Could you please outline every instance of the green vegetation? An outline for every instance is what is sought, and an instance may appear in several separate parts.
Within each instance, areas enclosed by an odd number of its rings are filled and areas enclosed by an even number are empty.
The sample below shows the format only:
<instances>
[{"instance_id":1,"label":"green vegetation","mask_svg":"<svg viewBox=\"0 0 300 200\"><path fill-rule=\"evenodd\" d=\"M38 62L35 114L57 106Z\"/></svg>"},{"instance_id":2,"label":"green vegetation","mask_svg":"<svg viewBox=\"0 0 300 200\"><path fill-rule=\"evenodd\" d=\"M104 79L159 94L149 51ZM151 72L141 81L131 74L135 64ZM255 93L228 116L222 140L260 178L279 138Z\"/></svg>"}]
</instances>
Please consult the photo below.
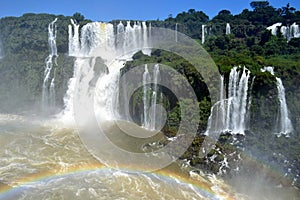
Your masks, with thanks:
<instances>
[{"instance_id":1,"label":"green vegetation","mask_svg":"<svg viewBox=\"0 0 300 200\"><path fill-rule=\"evenodd\" d=\"M294 162L292 170L294 174L299 173L299 155L300 119L300 90L298 86L300 78L300 38L293 38L288 42L279 32L277 36L273 36L266 28L280 21L287 26L295 23L300 24L300 12L288 4L280 8L274 8L266 1L256 1L251 3L252 10L245 9L240 14L234 15L228 10L222 10L211 21L205 13L193 9L180 13L175 17L170 16L164 20L148 21L154 26L170 28L174 30L176 23L179 31L191 37L201 43L202 24L207 26L206 42L202 45L212 57L226 81L230 70L235 65L246 66L256 78L253 87L253 105L250 110L256 115L251 118L255 133L247 133L245 145L251 146L250 151L265 152L264 159L274 162L280 158L271 153L287 145L291 149L282 151L284 155ZM63 97L67 88L67 83L73 72L73 58L68 56L68 27L71 18L77 21L81 26L89 22L79 13L67 17L61 15L57 16L49 14L33 14L29 13L19 17L6 17L0 19L0 38L4 52L4 58L0 59L0 112L19 112L25 110L38 109L39 102L41 97L45 60L49 53L48 46L48 24L57 18L57 34L58 64L56 77L57 105L63 106ZM224 133L221 137L215 149L204 158L199 158L200 145L204 138L200 135L205 131L211 105L208 89L201 76L193 66L181 57L161 50L153 50L151 57L144 55L139 51L132 62L128 62L124 68L123 73L135 66L146 63L159 63L171 66L178 72L185 76L194 89L199 102L192 102L186 98L182 106L193 103L199 104L200 116L198 134L193 143L182 158L190 161L191 165L209 170L218 173L225 154L232 163L237 159L236 149L230 144L233 140L231 135ZM264 66L274 66L276 75L282 79L286 90L286 96L295 130L291 139L285 138L276 138L271 134L276 116L277 94L274 77L267 73L261 73L260 68ZM166 136L170 137L175 135L180 117L180 105L172 93L165 88L160 87L164 94L164 105L168 112L167 123L163 130ZM131 112L135 119L139 119L136 113L141 113L141 91L137 91L131 100ZM174 76L165 79L180 86L180 81ZM225 31L226 23L230 23L231 33L226 36Z\"/></svg>"},{"instance_id":2,"label":"green vegetation","mask_svg":"<svg viewBox=\"0 0 300 200\"><path fill-rule=\"evenodd\" d=\"M180 13L174 18L171 16L164 21L150 21L155 26L165 27L175 29L175 24L178 23L178 30L199 41L201 38L201 25L206 24L208 32L206 37L206 41L204 45L205 49L211 54L218 66L224 67L241 64L254 67L263 65L270 63L268 60L281 55L300 55L300 38L295 38L288 42L284 39L282 35L278 37L272 35L266 28L278 22L282 22L285 27L294 23L300 24L300 11L297 11L292 7L289 4L280 8L274 8L266 1L256 1L251 3L252 11L246 9L237 15L232 15L229 10L223 10L219 12L217 16L210 20L208 18L203 12L191 9L187 12ZM226 23L229 23L231 27L231 34L225 36L225 31ZM271 63L275 66L279 66L277 63Z\"/></svg>"},{"instance_id":3,"label":"green vegetation","mask_svg":"<svg viewBox=\"0 0 300 200\"><path fill-rule=\"evenodd\" d=\"M254 118L253 123L262 129L261 119L267 119L265 123L271 125L276 113L275 104L277 106L275 81L274 77L265 73L261 73L260 70L263 66L274 66L276 75L282 79L286 90L287 99L293 119L293 123L299 127L299 104L296 99L300 99L300 92L297 87L297 83L300 78L300 38L293 38L288 42L278 30L277 36L272 35L266 28L278 22L282 22L282 25L289 26L294 23L300 24L300 12L288 4L280 8L275 8L270 5L268 1L254 1L250 3L252 10L245 9L239 14L233 16L229 10L222 10L213 19L209 20L205 13L191 9L186 12L182 12L175 17L169 16L165 21L151 21L152 25L174 29L176 24L179 31L184 33L201 43L201 25L205 24L207 28L206 40L203 46L209 53L219 68L220 72L225 75L227 79L232 66L237 65L246 66L256 78L254 85L254 94L255 99L253 109L253 113L261 113L260 118ZM231 27L231 33L226 36L225 32L227 22ZM264 109L255 105L265 106ZM200 87L194 85L195 90ZM183 69L189 69L185 65ZM266 105L275 105L270 107ZM186 73L181 70L180 72Z\"/></svg>"},{"instance_id":4,"label":"green vegetation","mask_svg":"<svg viewBox=\"0 0 300 200\"><path fill-rule=\"evenodd\" d=\"M19 112L24 110L39 109L39 103L41 97L45 60L49 53L48 40L48 24L58 17L57 26L57 32L58 66L56 71L57 101L57 105L62 105L62 100L66 90L68 80L73 75L73 59L67 56L68 48L68 26L71 18L78 20L79 24L84 24L88 22L81 14L76 13L71 17L66 17L62 15L57 16L48 14L33 14L29 13L19 17L6 17L0 19L0 39L2 43L4 51L4 57L0 61L0 112Z\"/></svg>"},{"instance_id":5,"label":"green vegetation","mask_svg":"<svg viewBox=\"0 0 300 200\"><path fill-rule=\"evenodd\" d=\"M198 134L189 148L181 158L189 161L192 166L215 173L226 171L228 176L238 172L232 171L242 162L249 166L254 165L238 146L241 146L257 157L283 173L289 166L291 171L287 178L292 177L299 172L299 149L296 145L300 135L299 124L300 114L300 104L298 100L300 96L300 91L298 87L300 76L300 38L293 38L289 42L279 32L277 37L265 28L281 21L286 27L295 22L300 24L300 12L289 5L277 9L269 5L267 1L251 3L252 11L246 9L241 14L233 15L227 10L223 10L211 20L201 11L190 10L179 14L174 18L170 16L165 21L151 21L152 26L166 27L174 30L176 25L179 31L184 33L201 43L201 26L205 24L208 31L203 47L208 51L219 68L221 74L228 80L230 69L236 65L246 66L251 72L251 76L256 78L253 85L251 113L251 122L252 132L247 132L245 137L239 135L236 140L228 133L222 134L215 148L204 159L198 156L204 138L202 134L205 130L211 106L209 96L201 75L197 74L193 68L181 58L164 51L155 50L151 57L141 55L141 53L136 54L135 61L127 63L126 68L144 63L161 63L171 66L186 77L198 95L205 94L202 96L198 96L200 115ZM273 134L275 130L274 123L277 119L278 105L276 82L275 77L268 73L263 73L259 70L264 66L274 66L276 75L282 79L286 90L286 97L295 130L291 138L278 138ZM174 98L169 95L169 103L165 106L168 112L168 122L163 130L167 137L171 137L176 135L178 121L180 114L180 109ZM249 175L259 169L259 165L253 168L239 169L246 171ZM232 32L226 36L225 32L226 23L230 23ZM225 156L231 169L222 166ZM275 181L279 184L285 185L282 177ZM176 79L171 79L172 83L176 84ZM291 165L284 164L287 160ZM138 107L142 105L131 105ZM289 185L293 181L289 180ZM241 143L233 143L238 141Z\"/></svg>"},{"instance_id":6,"label":"green vegetation","mask_svg":"<svg viewBox=\"0 0 300 200\"><path fill-rule=\"evenodd\" d=\"M257 72L264 65L271 65L276 67L276 71L283 74L286 68L290 68L295 75L299 74L300 42L300 38L295 38L288 42L281 36L277 37L270 34L266 27L280 21L285 25L291 25L293 22L300 23L300 11L295 10L290 4L286 5L281 8L274 8L265 1L260 2L252 2L251 6L253 10L243 10L239 15L232 15L230 11L226 10L222 10L211 21L205 13L191 9L186 12L179 13L176 17L170 16L164 20L149 21L153 26L157 26L175 29L175 24L178 23L178 31L186 34L200 42L201 36L201 26L204 24L209 28L204 47L210 54L220 69L221 73L226 73L234 65L245 65L253 72ZM56 18L58 18L57 24L57 44L59 56L58 59L57 81L56 85L59 90L57 100L58 105L62 105L62 97L66 89L66 84L69 78L72 74L72 59L67 56L68 48L68 26L71 18L75 20L82 25L88 22L81 13L75 13L73 16L67 17L61 15L57 16L49 14L33 14L29 13L19 17L7 17L0 19L0 40L2 41L5 57L0 61L1 81L1 108L7 110L14 108L16 103L25 102L28 104L33 104L40 100L41 87L44 61L48 54L47 32L48 24ZM226 23L230 23L231 27L231 34L225 36L225 29ZM15 101L7 101L8 97L13 97L15 93L23 94L21 98L15 98ZM186 65L182 65L182 69L177 70L189 72L191 68L187 68ZM162 59L161 59L161 63L170 64ZM193 77L193 72L190 76L195 80L200 80ZM176 62L171 57L171 62Z\"/></svg>"}]
</instances>

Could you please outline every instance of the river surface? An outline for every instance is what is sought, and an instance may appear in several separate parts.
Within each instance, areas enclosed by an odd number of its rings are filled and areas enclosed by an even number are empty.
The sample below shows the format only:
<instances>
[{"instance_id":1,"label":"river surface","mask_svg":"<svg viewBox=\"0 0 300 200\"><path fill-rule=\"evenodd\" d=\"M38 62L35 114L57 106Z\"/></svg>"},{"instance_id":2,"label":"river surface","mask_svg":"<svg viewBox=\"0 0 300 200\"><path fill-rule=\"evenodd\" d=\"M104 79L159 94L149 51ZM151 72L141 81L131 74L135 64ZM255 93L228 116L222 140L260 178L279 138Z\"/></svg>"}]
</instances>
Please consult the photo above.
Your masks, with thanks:
<instances>
[{"instance_id":1,"label":"river surface","mask_svg":"<svg viewBox=\"0 0 300 200\"><path fill-rule=\"evenodd\" d=\"M81 139L78 129L72 128L62 124L58 119L42 120L38 117L26 117L18 115L0 114L0 200L42 200L85 199L103 199L107 200L114 199L130 200L151 199L158 200L163 199L194 200L209 199L215 200L224 199L273 199L300 199L299 190L293 188L269 187L266 181L262 184L250 178L244 179L244 183L238 182L230 186L222 179L216 176L202 173L183 163L175 162L164 168L153 172L148 172L145 163L141 164L125 162L116 169L102 164L89 152ZM164 135L159 133L145 142L140 139L136 139L123 133L119 128L108 122L105 126L108 138L121 148L131 152L150 152L162 146L155 145L155 141L160 140ZM128 130L132 130L132 136L141 133L148 134L139 127L128 123L121 123ZM108 154L110 149L104 149ZM109 159L114 160L113 154Z\"/></svg>"},{"instance_id":2,"label":"river surface","mask_svg":"<svg viewBox=\"0 0 300 200\"><path fill-rule=\"evenodd\" d=\"M234 193L222 180L212 176L203 175L185 170L183 166L178 163L174 163L163 169L153 172L144 172L140 166L124 166L124 170L110 168L102 164L97 160L88 152L78 136L76 129L65 127L55 120L44 120L28 118L22 116L3 114L0 119L0 199L28 199L32 200L51 199L148 199L176 199L180 200L187 199L242 199L242 195ZM139 148L134 144L128 144L131 140L124 140L127 145L123 148ZM112 134L117 130L115 128L111 128Z\"/></svg>"}]
</instances>

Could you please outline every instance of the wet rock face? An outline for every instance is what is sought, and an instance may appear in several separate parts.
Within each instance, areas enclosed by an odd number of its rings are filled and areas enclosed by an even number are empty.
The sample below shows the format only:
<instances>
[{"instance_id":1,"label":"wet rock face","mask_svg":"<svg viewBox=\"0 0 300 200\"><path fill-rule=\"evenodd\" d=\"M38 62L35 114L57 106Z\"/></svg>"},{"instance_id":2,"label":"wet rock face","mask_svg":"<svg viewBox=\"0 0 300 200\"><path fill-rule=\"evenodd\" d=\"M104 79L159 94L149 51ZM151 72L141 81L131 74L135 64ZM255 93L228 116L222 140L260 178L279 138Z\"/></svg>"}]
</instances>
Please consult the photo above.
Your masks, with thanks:
<instances>
[{"instance_id":1,"label":"wet rock face","mask_svg":"<svg viewBox=\"0 0 300 200\"><path fill-rule=\"evenodd\" d=\"M278 137L275 135L266 131L264 132L255 132L247 130L244 135L227 132L222 133L214 148L203 158L198 156L201 150L201 146L206 136L199 136L195 137L192 143L186 152L182 155L180 159L186 161L192 167L205 172L219 175L229 180L233 180L239 177L248 177L258 178L264 175L269 184L276 186L281 185L285 187L294 186L298 187L300 186L298 178L299 170L300 168L297 155L297 149L290 146L294 143L288 137ZM166 132L167 137L173 138L174 134L169 128ZM283 149L282 146L289 146L293 148L290 149ZM273 173L274 170L279 173Z\"/></svg>"},{"instance_id":2,"label":"wet rock face","mask_svg":"<svg viewBox=\"0 0 300 200\"><path fill-rule=\"evenodd\" d=\"M180 159L185 160L192 166L204 171L215 174L224 175L232 173L238 169L238 165L241 159L241 152L240 147L244 138L242 135L234 136L229 133L223 133L213 149L204 157L199 157L199 152L202 151L201 146L206 136L198 136L194 138L193 142L185 153L181 157ZM240 139L236 139L237 136Z\"/></svg>"}]
</instances>

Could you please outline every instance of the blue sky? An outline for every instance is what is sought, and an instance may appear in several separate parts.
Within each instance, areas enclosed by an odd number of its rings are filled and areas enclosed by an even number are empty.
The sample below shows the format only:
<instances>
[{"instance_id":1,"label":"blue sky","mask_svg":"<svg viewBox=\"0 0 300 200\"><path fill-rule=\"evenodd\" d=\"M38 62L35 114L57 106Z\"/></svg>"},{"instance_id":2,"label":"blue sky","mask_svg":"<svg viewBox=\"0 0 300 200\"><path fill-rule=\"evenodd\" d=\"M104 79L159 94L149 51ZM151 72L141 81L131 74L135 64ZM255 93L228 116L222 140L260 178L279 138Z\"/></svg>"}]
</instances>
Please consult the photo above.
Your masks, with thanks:
<instances>
[{"instance_id":1,"label":"blue sky","mask_svg":"<svg viewBox=\"0 0 300 200\"><path fill-rule=\"evenodd\" d=\"M80 12L82 14L88 19L95 21L109 21L115 19L126 19L147 20L166 19L170 13L175 17L178 13L192 9L204 11L211 18L219 13L219 11L223 9L229 9L233 14L237 14L246 8L251 9L249 4L253 0L150 0L146 1L140 0L105 0L107 1L99 0L23 0L0 0L1 10L0 17L11 16L20 16L25 13L48 13L55 14L72 15L76 12ZM289 3L298 10L300 10L300 0L269 0L271 5L277 8L284 6Z\"/></svg>"}]
</instances>

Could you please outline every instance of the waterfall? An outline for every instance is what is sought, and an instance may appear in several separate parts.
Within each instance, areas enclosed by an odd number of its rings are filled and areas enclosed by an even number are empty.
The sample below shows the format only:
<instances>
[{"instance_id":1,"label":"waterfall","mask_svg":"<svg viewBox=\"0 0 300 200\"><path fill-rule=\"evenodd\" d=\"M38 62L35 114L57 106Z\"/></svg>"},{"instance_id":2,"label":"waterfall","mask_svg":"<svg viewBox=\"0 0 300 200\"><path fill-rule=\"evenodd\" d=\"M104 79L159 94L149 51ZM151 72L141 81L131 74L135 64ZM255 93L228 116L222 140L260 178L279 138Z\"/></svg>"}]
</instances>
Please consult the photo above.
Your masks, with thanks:
<instances>
[{"instance_id":1,"label":"waterfall","mask_svg":"<svg viewBox=\"0 0 300 200\"><path fill-rule=\"evenodd\" d=\"M211 112L208 121L207 125L207 129L205 133L203 134L207 135L223 132L224 130L225 123L226 119L225 112L227 100L225 99L224 98L224 77L222 76L220 76L220 86L219 84L220 93L218 101L211 107Z\"/></svg>"},{"instance_id":2,"label":"waterfall","mask_svg":"<svg viewBox=\"0 0 300 200\"><path fill-rule=\"evenodd\" d=\"M122 55L126 52L124 52L125 44L125 27L121 21L120 21L118 25L117 26L116 44L116 48L119 52L120 55ZM129 106L125 104L124 103L122 107L121 104L119 110L123 118L128 121L130 118ZM122 93L123 94L122 97L124 101L125 102L129 102L127 95L127 81L124 76L123 81L121 84L123 88Z\"/></svg>"},{"instance_id":3,"label":"waterfall","mask_svg":"<svg viewBox=\"0 0 300 200\"><path fill-rule=\"evenodd\" d=\"M289 26L282 26L281 29L283 31L282 34L287 40L288 41L289 41L293 38L291 32L291 27Z\"/></svg>"},{"instance_id":4,"label":"waterfall","mask_svg":"<svg viewBox=\"0 0 300 200\"><path fill-rule=\"evenodd\" d=\"M162 98L158 90L157 83L159 82L160 76L159 66L158 64L154 65L153 74L153 81L152 79L153 84L152 88L147 84L151 82L151 77L149 73L147 63L145 66L145 70L143 74L143 124L142 122L143 127L149 130L154 130L158 127L157 116L161 113L156 111L157 107L156 104L158 103L158 99Z\"/></svg>"},{"instance_id":5,"label":"waterfall","mask_svg":"<svg viewBox=\"0 0 300 200\"><path fill-rule=\"evenodd\" d=\"M293 127L291 121L289 117L289 112L288 107L286 101L285 93L285 89L284 87L281 79L275 76L274 69L274 68L270 66L266 66L260 70L263 72L267 72L266 71L272 74L276 78L276 82L278 94L279 108L279 113L277 117L276 125L275 126L277 130L276 129L276 134L279 136L284 135L289 136L289 132L290 134L293 130Z\"/></svg>"},{"instance_id":6,"label":"waterfall","mask_svg":"<svg viewBox=\"0 0 300 200\"><path fill-rule=\"evenodd\" d=\"M148 31L147 27L146 22L142 22L143 36L143 44L142 44L144 48L148 48L146 49L144 49L142 50L143 54L150 56L151 56L151 48L150 50L148 44L149 38L148 34L149 36L150 34L150 27L149 30L149 34Z\"/></svg>"},{"instance_id":7,"label":"waterfall","mask_svg":"<svg viewBox=\"0 0 300 200\"><path fill-rule=\"evenodd\" d=\"M216 111L215 116L216 116L214 120L215 120L215 130L219 131L223 131L225 124L226 119L225 110L225 102L224 85L224 76L220 76L220 84L219 89L220 87L219 101L217 103L215 108L214 108Z\"/></svg>"},{"instance_id":8,"label":"waterfall","mask_svg":"<svg viewBox=\"0 0 300 200\"><path fill-rule=\"evenodd\" d=\"M277 35L277 32L280 26L280 31L283 36L289 41L293 38L300 38L300 34L299 25L298 25L295 23L289 26L282 26L282 23L276 23L271 26L267 27L268 30L271 30L272 35Z\"/></svg>"},{"instance_id":9,"label":"waterfall","mask_svg":"<svg viewBox=\"0 0 300 200\"><path fill-rule=\"evenodd\" d=\"M295 23L293 23L290 28L290 30L291 34L290 34L292 38L299 38L300 36L299 25L298 25Z\"/></svg>"},{"instance_id":10,"label":"waterfall","mask_svg":"<svg viewBox=\"0 0 300 200\"><path fill-rule=\"evenodd\" d=\"M71 25L68 25L69 41L69 55L71 56L75 56L77 52L78 53L80 49L79 38L79 25L77 24L71 19ZM73 33L74 30L74 35Z\"/></svg>"},{"instance_id":11,"label":"waterfall","mask_svg":"<svg viewBox=\"0 0 300 200\"><path fill-rule=\"evenodd\" d=\"M159 65L157 64L154 65L153 76L153 89L151 102L150 109L150 130L155 130L156 128L156 108L158 92L157 84L159 80L160 76Z\"/></svg>"},{"instance_id":12,"label":"waterfall","mask_svg":"<svg viewBox=\"0 0 300 200\"><path fill-rule=\"evenodd\" d=\"M151 42L151 38L152 28L151 22L149 23L148 32L148 41Z\"/></svg>"},{"instance_id":13,"label":"waterfall","mask_svg":"<svg viewBox=\"0 0 300 200\"><path fill-rule=\"evenodd\" d=\"M266 66L262 68L261 71L262 72L268 72L272 75L275 76L274 69L274 68L270 66Z\"/></svg>"},{"instance_id":14,"label":"waterfall","mask_svg":"<svg viewBox=\"0 0 300 200\"><path fill-rule=\"evenodd\" d=\"M202 25L202 41L201 39L202 43L203 45L205 42L205 37L206 29L206 25Z\"/></svg>"},{"instance_id":15,"label":"waterfall","mask_svg":"<svg viewBox=\"0 0 300 200\"><path fill-rule=\"evenodd\" d=\"M283 28L282 23L276 23L271 26L267 27L267 30L271 30L271 34L273 35L277 35L278 26L279 27L281 27L281 30Z\"/></svg>"},{"instance_id":16,"label":"waterfall","mask_svg":"<svg viewBox=\"0 0 300 200\"><path fill-rule=\"evenodd\" d=\"M139 32L139 28L140 28L137 23L138 22L134 22L133 28L130 30L132 30L131 35L132 33L132 44L133 44L132 48L133 50L137 49L138 45L139 47L139 41L140 43L139 39L139 35L140 37Z\"/></svg>"},{"instance_id":17,"label":"waterfall","mask_svg":"<svg viewBox=\"0 0 300 200\"><path fill-rule=\"evenodd\" d=\"M163 127L165 123L167 118L167 114L163 106L161 105L164 105L163 99L164 100L163 96L163 92L161 91L157 94L160 94L159 97L156 102L157 102L157 109L156 107L157 111L155 117L155 130L161 130Z\"/></svg>"},{"instance_id":18,"label":"waterfall","mask_svg":"<svg viewBox=\"0 0 300 200\"><path fill-rule=\"evenodd\" d=\"M282 34L287 40L288 41L289 41L293 38L300 38L300 36L299 25L298 25L295 23L291 24L293 25L287 26L282 26L280 30ZM275 33L274 35L276 35Z\"/></svg>"},{"instance_id":19,"label":"waterfall","mask_svg":"<svg viewBox=\"0 0 300 200\"><path fill-rule=\"evenodd\" d=\"M60 113L59 113L58 117L61 118L64 123L73 125L74 123L73 114L74 116L73 105L74 93L76 82L76 78L79 77L80 72L79 71L82 64L78 62L79 60L78 58L76 61L75 59L73 74L72 78L69 79L68 84L68 88L63 100L64 102L64 110Z\"/></svg>"},{"instance_id":20,"label":"waterfall","mask_svg":"<svg viewBox=\"0 0 300 200\"><path fill-rule=\"evenodd\" d=\"M56 71L56 67L54 70L53 77L50 84L49 97L49 102L50 106L55 107L56 104L55 99L56 95L55 88L55 81Z\"/></svg>"},{"instance_id":21,"label":"waterfall","mask_svg":"<svg viewBox=\"0 0 300 200\"><path fill-rule=\"evenodd\" d=\"M57 17L55 20L51 22L48 26L48 40L49 50L50 52L47 58L46 57L45 66L44 77L42 89L42 110L45 111L49 111L49 109L54 108L55 104L55 67L53 73L53 62L56 68L57 64L57 56L58 58L56 43L56 26L55 24L57 20ZM51 78L51 83L50 81Z\"/></svg>"},{"instance_id":22,"label":"waterfall","mask_svg":"<svg viewBox=\"0 0 300 200\"><path fill-rule=\"evenodd\" d=\"M229 23L227 23L226 26L226 35L230 34L231 32L231 28Z\"/></svg>"},{"instance_id":23,"label":"waterfall","mask_svg":"<svg viewBox=\"0 0 300 200\"><path fill-rule=\"evenodd\" d=\"M120 55L122 55L125 53L124 50L126 48L125 45L125 27L121 21L120 21L118 25L117 26L116 45L116 49L118 50ZM129 106L125 103L121 106L120 104L119 111L119 112L123 119L124 119L127 121L131 120L130 119L130 117ZM121 90L122 94L123 101L129 103L129 101L127 95L127 81L125 77L124 77L121 84L123 90Z\"/></svg>"},{"instance_id":24,"label":"waterfall","mask_svg":"<svg viewBox=\"0 0 300 200\"><path fill-rule=\"evenodd\" d=\"M249 100L247 105L246 118L246 129L247 129L251 128L249 127L250 123L251 111L252 100L253 98L252 93L254 82L256 77L254 75L251 81L251 85L249 91Z\"/></svg>"},{"instance_id":25,"label":"waterfall","mask_svg":"<svg viewBox=\"0 0 300 200\"><path fill-rule=\"evenodd\" d=\"M220 97L219 95L220 103L220 117L221 125L224 126L225 122L226 118L225 120L225 109L224 98L225 100L224 91L224 76L220 76Z\"/></svg>"},{"instance_id":26,"label":"waterfall","mask_svg":"<svg viewBox=\"0 0 300 200\"><path fill-rule=\"evenodd\" d=\"M250 100L248 103L248 84L250 76L250 71L244 67L242 71L237 67L233 67L230 72L229 79L227 95L227 99L225 99L224 91L224 78L222 75L220 78L220 91L219 100L216 104L212 106L211 110L211 114L208 121L208 126L205 134L209 134L215 132L223 132L228 131L237 134L244 134L246 127L248 110L247 107L250 106Z\"/></svg>"},{"instance_id":27,"label":"waterfall","mask_svg":"<svg viewBox=\"0 0 300 200\"><path fill-rule=\"evenodd\" d=\"M149 104L150 104L149 92L150 92L149 88L151 88L146 84L150 83L151 78L149 73L148 70L147 64L145 64L145 70L143 74L143 127L148 128L150 128Z\"/></svg>"},{"instance_id":28,"label":"waterfall","mask_svg":"<svg viewBox=\"0 0 300 200\"><path fill-rule=\"evenodd\" d=\"M149 33L145 22L134 22L133 26L129 21L124 26L121 21L115 28L111 23L94 22L88 23L79 30L79 26L72 20L69 26L69 55L76 57L74 67L74 72L73 77L69 81L67 93L64 99L65 107L64 111L60 115L60 117L71 122L74 114L73 107L75 96L75 90L80 90L81 98L85 95L89 96L94 94L94 108L96 117L102 121L112 120L121 117L117 104L118 100L119 85L120 69L123 68L126 61L131 60L133 55L140 49L144 49L149 52L148 46L150 33ZM98 70L99 74L95 74ZM117 33L115 36L115 29Z\"/></svg>"},{"instance_id":29,"label":"waterfall","mask_svg":"<svg viewBox=\"0 0 300 200\"><path fill-rule=\"evenodd\" d=\"M285 38L287 37L287 32L288 34L287 27L286 26L282 26L280 29L280 31ZM275 35L277 35L277 29L273 30L275 31L272 30L272 34Z\"/></svg>"},{"instance_id":30,"label":"waterfall","mask_svg":"<svg viewBox=\"0 0 300 200\"><path fill-rule=\"evenodd\" d=\"M247 102L248 85L248 81L250 76L250 71L248 70L244 67L243 72L242 70L242 75L240 76L241 71L238 71L237 67L234 67L231 71L230 75L228 91L228 100L229 98L227 109L226 127L225 129L233 132L234 133L238 133L243 134L245 129L245 122Z\"/></svg>"},{"instance_id":31,"label":"waterfall","mask_svg":"<svg viewBox=\"0 0 300 200\"><path fill-rule=\"evenodd\" d=\"M293 130L292 124L288 114L289 113L286 101L285 93L285 89L280 78L276 77L278 94L278 98L280 105L280 111L279 109L280 114L278 118L278 133L277 133L279 136L283 134L284 135L288 136Z\"/></svg>"}]
</instances>

